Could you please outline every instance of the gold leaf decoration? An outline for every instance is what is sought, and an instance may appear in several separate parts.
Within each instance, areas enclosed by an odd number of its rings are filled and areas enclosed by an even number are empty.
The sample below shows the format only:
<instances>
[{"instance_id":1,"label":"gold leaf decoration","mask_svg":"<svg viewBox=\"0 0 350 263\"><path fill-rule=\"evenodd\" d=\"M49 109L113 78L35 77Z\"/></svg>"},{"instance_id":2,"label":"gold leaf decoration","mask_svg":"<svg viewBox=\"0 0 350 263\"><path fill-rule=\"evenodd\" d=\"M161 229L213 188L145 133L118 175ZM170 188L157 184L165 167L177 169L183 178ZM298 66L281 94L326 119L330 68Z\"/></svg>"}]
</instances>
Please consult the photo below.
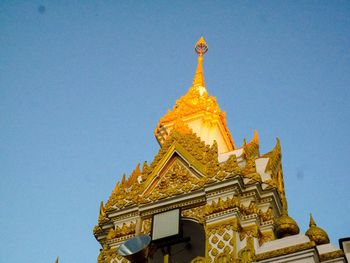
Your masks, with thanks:
<instances>
[{"instance_id":1,"label":"gold leaf decoration","mask_svg":"<svg viewBox=\"0 0 350 263\"><path fill-rule=\"evenodd\" d=\"M220 241L217 246L218 246L219 249L222 249L225 245L226 244L222 241Z\"/></svg>"},{"instance_id":2,"label":"gold leaf decoration","mask_svg":"<svg viewBox=\"0 0 350 263\"><path fill-rule=\"evenodd\" d=\"M255 200L252 200L249 204L248 206L241 205L240 210L243 215L247 215L256 214L258 213L256 202Z\"/></svg>"},{"instance_id":3,"label":"gold leaf decoration","mask_svg":"<svg viewBox=\"0 0 350 263\"><path fill-rule=\"evenodd\" d=\"M111 239L118 238L124 236L135 234L135 230L136 224L133 222L129 223L131 224L122 223L124 224L120 227L118 225L115 229L111 228L108 233L107 238L109 240L113 240Z\"/></svg>"},{"instance_id":4,"label":"gold leaf decoration","mask_svg":"<svg viewBox=\"0 0 350 263\"><path fill-rule=\"evenodd\" d=\"M259 210L258 212L261 222L265 222L270 221L274 219L273 211L272 207L269 207L266 212L262 212L262 210Z\"/></svg>"},{"instance_id":5,"label":"gold leaf decoration","mask_svg":"<svg viewBox=\"0 0 350 263\"><path fill-rule=\"evenodd\" d=\"M309 249L314 247L317 245L312 241L305 243L287 247L276 250L271 251L262 253L256 255L256 261L260 261L271 258L285 255L290 254L301 251Z\"/></svg>"},{"instance_id":6,"label":"gold leaf decoration","mask_svg":"<svg viewBox=\"0 0 350 263\"><path fill-rule=\"evenodd\" d=\"M97 260L98 263L110 263L116 256L117 258L117 250L114 248L109 248L106 244L105 246L104 244L103 249L100 250L100 253Z\"/></svg>"},{"instance_id":7,"label":"gold leaf decoration","mask_svg":"<svg viewBox=\"0 0 350 263\"><path fill-rule=\"evenodd\" d=\"M195 207L190 209L184 210L182 212L182 216L185 217L194 219L198 221L198 223L203 224L204 224L205 220L204 206L198 206L200 207Z\"/></svg>"},{"instance_id":8,"label":"gold leaf decoration","mask_svg":"<svg viewBox=\"0 0 350 263\"><path fill-rule=\"evenodd\" d=\"M193 176L180 162L176 160L168 171L161 177L159 182L152 191L147 194L143 195L143 202L146 203L157 200L159 200L173 196L189 192L200 188L204 186L204 181Z\"/></svg>"}]
</instances>

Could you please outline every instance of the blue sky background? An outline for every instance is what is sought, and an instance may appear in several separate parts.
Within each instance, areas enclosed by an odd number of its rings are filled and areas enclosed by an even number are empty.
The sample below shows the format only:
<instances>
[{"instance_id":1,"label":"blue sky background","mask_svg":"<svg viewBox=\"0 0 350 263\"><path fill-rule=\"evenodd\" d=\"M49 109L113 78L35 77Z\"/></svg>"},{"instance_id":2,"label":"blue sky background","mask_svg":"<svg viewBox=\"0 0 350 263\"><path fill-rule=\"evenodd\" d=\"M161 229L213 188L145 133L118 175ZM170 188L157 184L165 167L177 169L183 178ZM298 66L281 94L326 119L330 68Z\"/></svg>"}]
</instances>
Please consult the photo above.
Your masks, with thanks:
<instances>
[{"instance_id":1,"label":"blue sky background","mask_svg":"<svg viewBox=\"0 0 350 263\"><path fill-rule=\"evenodd\" d=\"M229 128L237 145L241 146L243 138L251 139L255 128L259 133L262 154L269 151L274 147L276 137L281 138L285 183L290 213L298 222L302 232L308 229L309 212L313 213L316 223L327 231L333 243L337 244L339 238L350 236L350 178L349 174L350 152L349 125L350 113L350 1L39 1L0 1L0 222L1 227L0 250L0 262L53 262L58 254L61 262L96 262L100 247L91 232L97 221L100 200L106 201L123 173L130 174L138 162L151 161L159 147L153 135L153 131L159 119L191 85L197 61L193 46L202 33L210 46L204 61L205 78L209 93L216 96L221 108L226 111Z\"/></svg>"}]
</instances>

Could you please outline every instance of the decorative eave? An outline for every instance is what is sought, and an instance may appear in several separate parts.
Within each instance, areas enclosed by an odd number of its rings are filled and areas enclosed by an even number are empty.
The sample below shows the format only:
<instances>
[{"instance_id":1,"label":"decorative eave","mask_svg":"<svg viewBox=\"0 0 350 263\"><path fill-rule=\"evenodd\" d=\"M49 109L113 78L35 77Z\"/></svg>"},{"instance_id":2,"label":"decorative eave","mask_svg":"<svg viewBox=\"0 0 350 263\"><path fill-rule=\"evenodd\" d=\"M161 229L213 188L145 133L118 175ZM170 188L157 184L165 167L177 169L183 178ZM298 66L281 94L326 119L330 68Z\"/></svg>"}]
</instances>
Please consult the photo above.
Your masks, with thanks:
<instances>
[{"instance_id":1,"label":"decorative eave","mask_svg":"<svg viewBox=\"0 0 350 263\"><path fill-rule=\"evenodd\" d=\"M266 157L269 158L269 161L266 167L266 172L270 172L273 174L275 174L278 169L281 162L282 156L281 151L281 147L279 138L276 138L276 142L275 146L273 150L263 155L262 157Z\"/></svg>"},{"instance_id":2,"label":"decorative eave","mask_svg":"<svg viewBox=\"0 0 350 263\"><path fill-rule=\"evenodd\" d=\"M215 155L215 144L211 147L202 142L199 137L195 135L187 125L180 121L177 121L174 126L174 129L161 148L150 165L145 164L142 172L141 173L138 164L128 180L124 175L121 184L117 183L109 199L106 204L106 210L113 210L117 207L121 209L138 203L140 198L149 188L158 174L164 166L175 154L179 156L203 177L215 172L210 166L213 163L217 162L217 155ZM137 178L143 178L140 180Z\"/></svg>"},{"instance_id":3,"label":"decorative eave","mask_svg":"<svg viewBox=\"0 0 350 263\"><path fill-rule=\"evenodd\" d=\"M244 139L243 146L244 158L247 159L252 159L257 158L260 156L259 147L259 139L257 130L254 130L254 134L252 139L248 144Z\"/></svg>"}]
</instances>

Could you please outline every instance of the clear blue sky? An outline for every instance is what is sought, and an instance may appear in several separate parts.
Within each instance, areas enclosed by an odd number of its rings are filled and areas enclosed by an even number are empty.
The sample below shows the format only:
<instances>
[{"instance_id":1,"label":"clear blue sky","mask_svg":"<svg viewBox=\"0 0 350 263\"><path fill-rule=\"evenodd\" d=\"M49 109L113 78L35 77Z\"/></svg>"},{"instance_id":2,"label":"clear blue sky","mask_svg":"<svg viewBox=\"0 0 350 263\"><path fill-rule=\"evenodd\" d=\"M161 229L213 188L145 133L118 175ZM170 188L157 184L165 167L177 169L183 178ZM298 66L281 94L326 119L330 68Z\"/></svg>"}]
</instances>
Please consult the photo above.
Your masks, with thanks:
<instances>
[{"instance_id":1,"label":"clear blue sky","mask_svg":"<svg viewBox=\"0 0 350 263\"><path fill-rule=\"evenodd\" d=\"M285 183L290 213L298 222L302 232L308 229L309 212L313 213L316 222L328 232L333 243L342 237L350 236L349 193L350 135L350 1L96 1L4 1L0 2L0 221L1 228L0 249L0 262L53 262L58 254L61 262L88 263L96 262L100 248L91 231L97 220L100 200L107 200L116 182L124 173L130 174L138 162L151 161L159 148L152 133L159 119L190 86L197 62L193 47L202 33L210 47L204 61L205 78L209 93L216 96L221 108L226 111L229 128L236 143L240 147L243 138L251 139L255 128L259 133L262 154L269 151L274 147L276 137L281 137Z\"/></svg>"}]
</instances>

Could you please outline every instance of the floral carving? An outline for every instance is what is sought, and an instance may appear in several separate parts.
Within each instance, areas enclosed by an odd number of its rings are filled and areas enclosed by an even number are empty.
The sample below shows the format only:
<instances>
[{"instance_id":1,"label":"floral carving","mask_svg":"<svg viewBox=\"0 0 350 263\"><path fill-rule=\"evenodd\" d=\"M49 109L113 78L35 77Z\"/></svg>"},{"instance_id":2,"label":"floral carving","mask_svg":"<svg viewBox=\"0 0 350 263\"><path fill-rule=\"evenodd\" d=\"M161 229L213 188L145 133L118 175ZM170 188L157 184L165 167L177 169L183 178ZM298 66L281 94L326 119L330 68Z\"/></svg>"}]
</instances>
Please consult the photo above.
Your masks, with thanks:
<instances>
[{"instance_id":1,"label":"floral carving","mask_svg":"<svg viewBox=\"0 0 350 263\"><path fill-rule=\"evenodd\" d=\"M166 198L177 195L190 192L196 190L204 186L204 180L197 178L190 173L179 161L175 161L169 170L163 175L155 188L149 193L143 196L143 203L145 203Z\"/></svg>"},{"instance_id":2,"label":"floral carving","mask_svg":"<svg viewBox=\"0 0 350 263\"><path fill-rule=\"evenodd\" d=\"M248 206L241 205L240 210L243 215L247 215L256 214L258 213L256 202L257 201L252 200L249 204Z\"/></svg>"},{"instance_id":3,"label":"floral carving","mask_svg":"<svg viewBox=\"0 0 350 263\"><path fill-rule=\"evenodd\" d=\"M240 199L237 197L235 196L231 198L229 197L225 200L219 197L216 203L214 200L211 204L206 204L204 209L205 213L206 216L213 214L218 213L222 211L240 206Z\"/></svg>"},{"instance_id":4,"label":"floral carving","mask_svg":"<svg viewBox=\"0 0 350 263\"><path fill-rule=\"evenodd\" d=\"M109 248L106 244L105 246L104 244L103 249L100 250L100 253L97 260L98 263L110 263L116 256L117 258L117 250L114 248Z\"/></svg>"},{"instance_id":5,"label":"floral carving","mask_svg":"<svg viewBox=\"0 0 350 263\"><path fill-rule=\"evenodd\" d=\"M269 241L271 241L275 239L274 233L269 231L270 232L260 232L259 230L258 236L259 242L259 246L261 246L265 243Z\"/></svg>"},{"instance_id":6,"label":"floral carving","mask_svg":"<svg viewBox=\"0 0 350 263\"><path fill-rule=\"evenodd\" d=\"M182 216L185 217L191 218L197 220L199 224L204 224L205 220L204 208L205 208L204 206L201 206L197 207L185 210L182 211Z\"/></svg>"},{"instance_id":7,"label":"floral carving","mask_svg":"<svg viewBox=\"0 0 350 263\"><path fill-rule=\"evenodd\" d=\"M263 212L263 211L259 209L258 213L260 218L261 222L266 222L272 220L273 220L274 216L273 214L273 210L272 207L269 207L266 212Z\"/></svg>"},{"instance_id":8,"label":"floral carving","mask_svg":"<svg viewBox=\"0 0 350 263\"><path fill-rule=\"evenodd\" d=\"M115 229L111 228L108 233L107 235L107 239L110 240L124 236L135 234L135 230L136 224L133 222L132 222L129 224L124 223L121 227L117 226Z\"/></svg>"}]
</instances>

